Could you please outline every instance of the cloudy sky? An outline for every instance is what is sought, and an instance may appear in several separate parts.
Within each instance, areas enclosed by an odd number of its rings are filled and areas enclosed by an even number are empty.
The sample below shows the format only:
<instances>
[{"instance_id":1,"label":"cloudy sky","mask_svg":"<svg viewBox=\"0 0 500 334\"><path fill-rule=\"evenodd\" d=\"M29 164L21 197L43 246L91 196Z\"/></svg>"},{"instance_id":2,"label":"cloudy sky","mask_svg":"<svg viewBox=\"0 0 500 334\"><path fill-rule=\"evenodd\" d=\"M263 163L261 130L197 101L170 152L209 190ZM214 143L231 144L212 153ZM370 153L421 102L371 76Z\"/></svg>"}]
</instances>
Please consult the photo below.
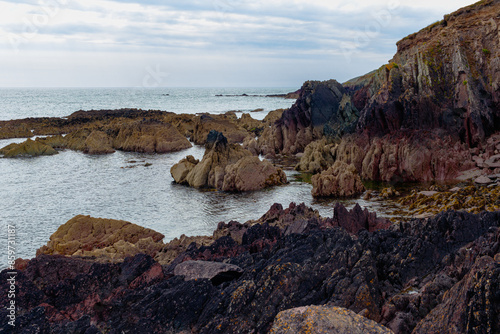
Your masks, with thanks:
<instances>
[{"instance_id":1,"label":"cloudy sky","mask_svg":"<svg viewBox=\"0 0 500 334\"><path fill-rule=\"evenodd\" d=\"M0 87L86 87L225 86L275 86L298 87L306 80L324 80L332 78L343 81L377 68L388 61L396 51L395 43L405 36L441 19L443 15L475 2L470 0L421 0L417 2L404 0L205 0L144 0L0 0Z\"/></svg>"}]
</instances>

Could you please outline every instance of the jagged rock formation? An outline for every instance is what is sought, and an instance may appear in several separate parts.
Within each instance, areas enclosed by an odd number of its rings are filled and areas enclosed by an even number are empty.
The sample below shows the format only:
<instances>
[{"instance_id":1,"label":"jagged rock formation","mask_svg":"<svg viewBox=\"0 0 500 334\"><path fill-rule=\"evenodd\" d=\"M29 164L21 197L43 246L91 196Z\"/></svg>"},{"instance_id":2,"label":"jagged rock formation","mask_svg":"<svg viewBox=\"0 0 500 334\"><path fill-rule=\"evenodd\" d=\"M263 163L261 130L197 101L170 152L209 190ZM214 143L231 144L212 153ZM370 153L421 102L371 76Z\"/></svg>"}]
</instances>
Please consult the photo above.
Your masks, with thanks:
<instances>
[{"instance_id":1,"label":"jagged rock formation","mask_svg":"<svg viewBox=\"0 0 500 334\"><path fill-rule=\"evenodd\" d=\"M313 187L311 191L313 197L352 197L361 194L365 189L360 177L356 169L353 165L349 165L341 161L336 161L332 167L321 173L313 176L311 180Z\"/></svg>"},{"instance_id":2,"label":"jagged rock formation","mask_svg":"<svg viewBox=\"0 0 500 334\"><path fill-rule=\"evenodd\" d=\"M354 103L362 109L357 130L373 133L386 133L401 129L427 129L440 128L459 135L461 141L473 146L483 143L500 125L500 45L498 33L500 2L496 0L486 0L461 9L447 16L443 20L405 38L397 43L398 51L391 61L376 72L346 84L354 93Z\"/></svg>"},{"instance_id":3,"label":"jagged rock formation","mask_svg":"<svg viewBox=\"0 0 500 334\"><path fill-rule=\"evenodd\" d=\"M195 188L213 188L224 191L247 191L258 190L267 187L287 183L286 176L282 170L273 166L269 161L262 161L257 157L253 156L251 152L241 147L241 145L228 143L227 139L223 134L216 131L211 131L208 135L206 141L206 150L203 158L200 162L189 156L182 160L171 168L171 174L176 183L188 185Z\"/></svg>"},{"instance_id":4,"label":"jagged rock formation","mask_svg":"<svg viewBox=\"0 0 500 334\"><path fill-rule=\"evenodd\" d=\"M500 328L500 300L498 296L500 277L500 261L498 242L500 235L500 212L473 214L449 211L427 220L414 220L393 226L388 230L370 232L363 230L352 236L344 229L328 227L304 207L291 205L286 211L277 206L265 215L270 222L291 219L294 224L304 224L308 227L302 232L285 234L283 229L268 223L251 225L244 233L240 245L229 236L222 236L209 246L191 245L169 265L163 267L148 256L140 254L126 259L121 263L92 263L81 259L42 255L28 262L23 271L17 271L16 284L20 293L16 294L17 320L15 330L1 322L0 331L8 333L26 330L55 333L82 332L92 333L137 332L164 333L184 331L198 333L267 333L275 324L278 328L282 322L280 312L306 306L341 307L378 322L396 333L466 333L496 333ZM174 276L178 264L192 260L222 263L237 266L243 270L241 277L232 274L221 280L198 279L186 281L185 276ZM0 317L6 317L8 299L5 293L0 298ZM0 289L8 289L8 270L0 273Z\"/></svg>"},{"instance_id":5,"label":"jagged rock formation","mask_svg":"<svg viewBox=\"0 0 500 334\"><path fill-rule=\"evenodd\" d=\"M300 91L300 96L297 101L290 109L285 111L280 119L269 129L265 129L259 140L259 144L264 154L285 153L291 154L303 151L309 143L326 135L333 138L341 137L344 133L348 133L354 130L359 114L343 86L334 80L323 82L309 81L304 84Z\"/></svg>"},{"instance_id":6,"label":"jagged rock formation","mask_svg":"<svg viewBox=\"0 0 500 334\"><path fill-rule=\"evenodd\" d=\"M471 168L471 153L477 148L483 150L487 145L487 138L500 128L500 43L498 36L500 2L496 0L485 0L447 15L443 20L401 40L398 44L398 50L391 62L377 70L343 84L344 96L350 96L347 110L359 110L359 118L339 117L336 124L351 136L342 140L345 148L341 154L357 151L357 162L353 162L364 178L375 180L424 181L454 179L460 172ZM259 144L261 151L289 154L303 151L306 144L329 134L327 127L320 131L307 130L316 106L328 105L323 119L340 115L336 111L340 98L347 99L338 95L336 100L311 90L306 82L298 102L273 126L273 132L266 130ZM332 82L315 83L316 91L327 92ZM311 169L306 160L298 167L302 170L317 170L318 166L314 163ZM350 163L353 158L348 156L343 161ZM494 154L486 153L484 161ZM319 98L321 102L311 103Z\"/></svg>"}]
</instances>

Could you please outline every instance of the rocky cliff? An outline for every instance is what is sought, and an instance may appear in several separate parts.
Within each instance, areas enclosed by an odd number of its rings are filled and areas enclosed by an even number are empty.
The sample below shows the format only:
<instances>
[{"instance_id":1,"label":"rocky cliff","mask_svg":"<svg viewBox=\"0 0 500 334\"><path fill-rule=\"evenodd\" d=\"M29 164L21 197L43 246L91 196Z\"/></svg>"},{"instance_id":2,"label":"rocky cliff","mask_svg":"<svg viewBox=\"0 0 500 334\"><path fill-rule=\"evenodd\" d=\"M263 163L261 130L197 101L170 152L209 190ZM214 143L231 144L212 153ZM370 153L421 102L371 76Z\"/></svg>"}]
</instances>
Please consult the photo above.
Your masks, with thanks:
<instances>
[{"instance_id":1,"label":"rocky cliff","mask_svg":"<svg viewBox=\"0 0 500 334\"><path fill-rule=\"evenodd\" d=\"M500 56L500 0L486 0L461 9L447 16L443 20L403 39L397 43L397 52L388 65L383 66L378 70L363 77L349 81L344 86L353 96L354 103L361 111L356 131L376 134L386 134L397 130L416 129L444 129L451 133L457 134L461 141L471 146L479 145L496 130L500 129Z\"/></svg>"},{"instance_id":2,"label":"rocky cliff","mask_svg":"<svg viewBox=\"0 0 500 334\"><path fill-rule=\"evenodd\" d=\"M355 164L363 178L390 181L421 181L453 179L462 171L473 167L471 148L481 150L486 147L486 139L500 129L500 0L486 0L444 16L443 20L397 42L398 51L390 62L377 70L340 85L334 81L320 82L306 82L295 105L283 113L282 118L263 134L259 141L261 153L273 153L291 154L304 151L309 143L325 137L330 142L342 141L343 145L335 153L338 159ZM317 162L302 161L298 169L319 171ZM310 148L307 156L323 156L322 163L333 159L322 149L314 154ZM419 170L415 172L412 162L416 162ZM320 170L329 168L330 162ZM353 162L352 152L358 161Z\"/></svg>"}]
</instances>

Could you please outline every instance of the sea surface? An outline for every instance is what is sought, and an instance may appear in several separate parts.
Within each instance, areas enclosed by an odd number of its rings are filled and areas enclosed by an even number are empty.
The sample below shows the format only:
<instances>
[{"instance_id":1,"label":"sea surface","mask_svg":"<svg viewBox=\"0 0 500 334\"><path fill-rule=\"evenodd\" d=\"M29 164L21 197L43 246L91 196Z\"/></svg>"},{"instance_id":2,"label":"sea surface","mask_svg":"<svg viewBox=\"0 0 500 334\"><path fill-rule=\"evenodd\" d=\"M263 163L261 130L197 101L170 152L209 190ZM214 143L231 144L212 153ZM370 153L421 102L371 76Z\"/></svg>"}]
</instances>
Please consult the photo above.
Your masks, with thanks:
<instances>
[{"instance_id":1,"label":"sea surface","mask_svg":"<svg viewBox=\"0 0 500 334\"><path fill-rule=\"evenodd\" d=\"M124 152L95 156L69 150L65 150L54 156L32 158L0 159L0 212L1 268L7 267L7 225L16 225L16 257L31 258L35 256L36 250L46 243L58 227L73 217L80 214L103 218L121 219L153 229L165 235L165 242L182 235L211 235L219 222L234 220L241 222L259 218L275 203L281 203L286 209L290 202L304 202L318 210L322 215L331 217L336 200L316 201L311 196L312 185L301 181L300 175L294 171L286 171L290 184L260 191L238 194L198 190L175 184L169 171L172 166L187 155L202 159L204 147L194 146L188 150L166 154L147 154ZM297 89L292 87L278 88L158 88L154 89L134 88L78 89L74 88L52 89L0 89L0 120L48 116L66 116L78 110L132 108L165 110L180 113L198 113L202 112L221 113L231 110L246 112L262 108L261 112L252 113L252 117L261 119L271 110L290 107L294 101L281 98L271 98L264 95L288 93ZM343 202L349 207L356 203L380 211L377 203L356 199ZM12 142L21 142L25 139L0 140L0 148ZM259 95L255 96L215 96L220 95Z\"/></svg>"}]
</instances>

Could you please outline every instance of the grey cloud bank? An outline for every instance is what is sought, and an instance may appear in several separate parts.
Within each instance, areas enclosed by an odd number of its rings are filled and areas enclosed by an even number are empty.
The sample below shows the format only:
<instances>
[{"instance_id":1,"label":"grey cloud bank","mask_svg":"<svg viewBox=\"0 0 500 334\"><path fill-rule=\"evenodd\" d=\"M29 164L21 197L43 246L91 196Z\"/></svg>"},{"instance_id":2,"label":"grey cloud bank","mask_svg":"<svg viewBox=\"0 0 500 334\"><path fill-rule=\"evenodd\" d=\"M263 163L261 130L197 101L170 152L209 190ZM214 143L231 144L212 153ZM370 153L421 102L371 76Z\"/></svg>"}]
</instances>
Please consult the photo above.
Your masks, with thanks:
<instances>
[{"instance_id":1,"label":"grey cloud bank","mask_svg":"<svg viewBox=\"0 0 500 334\"><path fill-rule=\"evenodd\" d=\"M0 69L4 75L0 79L0 87L61 86L141 86L147 68L159 68L170 75L161 84L167 86L300 86L303 81L311 79L320 80L335 78L341 81L363 74L385 63L396 52L395 41L441 18L445 14L474 1L443 1L438 6L427 0L415 5L408 1L306 1L260 1L232 0L194 1L171 1L167 4L157 1L117 1L45 0L40 2L34 1L1 1L0 28Z\"/></svg>"}]
</instances>

